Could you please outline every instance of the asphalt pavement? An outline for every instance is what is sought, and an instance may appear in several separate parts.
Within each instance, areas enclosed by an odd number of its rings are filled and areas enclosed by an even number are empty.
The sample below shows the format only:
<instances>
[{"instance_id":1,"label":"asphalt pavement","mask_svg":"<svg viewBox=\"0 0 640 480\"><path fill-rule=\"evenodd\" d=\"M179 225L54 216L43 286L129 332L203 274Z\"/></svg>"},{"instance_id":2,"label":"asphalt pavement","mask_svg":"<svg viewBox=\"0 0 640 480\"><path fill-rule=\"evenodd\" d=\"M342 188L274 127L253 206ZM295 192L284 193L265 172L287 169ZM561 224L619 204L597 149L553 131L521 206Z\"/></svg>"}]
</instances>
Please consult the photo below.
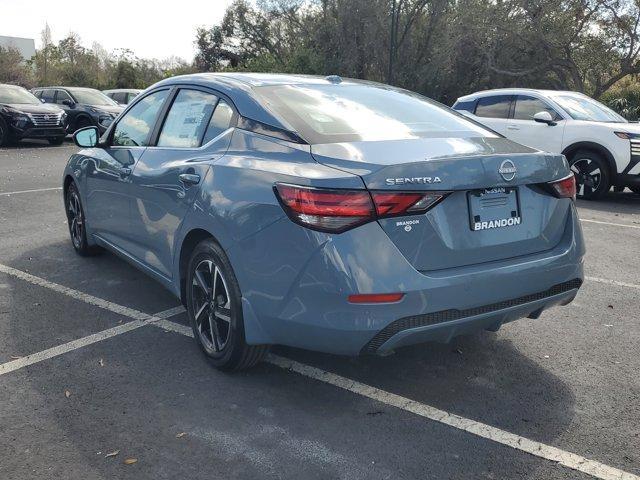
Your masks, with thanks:
<instances>
[{"instance_id":1,"label":"asphalt pavement","mask_svg":"<svg viewBox=\"0 0 640 480\"><path fill-rule=\"evenodd\" d=\"M572 305L550 310L536 320L519 320L497 331L457 338L450 345L429 344L401 349L391 356L348 358L278 347L270 359L247 372L224 374L209 365L188 333L187 322L175 298L146 276L110 253L90 258L77 257L70 244L61 196L61 175L67 158L77 148L68 142L59 147L23 142L19 147L0 149L0 479L254 479L578 479L601 478L639 479L640 468L640 196L627 192L613 193L600 202L577 202L587 243L586 282Z\"/></svg>"}]
</instances>

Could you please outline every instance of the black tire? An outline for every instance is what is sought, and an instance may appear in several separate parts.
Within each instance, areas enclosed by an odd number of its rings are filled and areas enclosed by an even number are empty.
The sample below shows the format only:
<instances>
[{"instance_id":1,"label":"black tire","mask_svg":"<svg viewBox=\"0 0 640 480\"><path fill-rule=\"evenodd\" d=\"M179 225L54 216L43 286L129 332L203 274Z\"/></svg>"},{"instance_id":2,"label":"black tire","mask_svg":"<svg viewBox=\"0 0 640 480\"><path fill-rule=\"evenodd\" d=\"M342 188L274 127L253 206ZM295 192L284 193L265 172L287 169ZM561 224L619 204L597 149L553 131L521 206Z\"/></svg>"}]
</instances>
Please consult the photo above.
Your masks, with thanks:
<instances>
[{"instance_id":1,"label":"black tire","mask_svg":"<svg viewBox=\"0 0 640 480\"><path fill-rule=\"evenodd\" d=\"M85 226L85 216L84 211L79 193L75 183L71 182L68 187L65 193L65 208L71 241L75 251L82 256L90 256L98 254L102 251L101 247L88 245Z\"/></svg>"},{"instance_id":2,"label":"black tire","mask_svg":"<svg viewBox=\"0 0 640 480\"><path fill-rule=\"evenodd\" d=\"M188 266L186 281L187 310L195 338L203 352L215 367L222 370L235 371L252 367L263 359L269 349L269 345L248 345L245 340L240 288L230 263L222 248L213 239L206 239L199 243L192 252Z\"/></svg>"},{"instance_id":3,"label":"black tire","mask_svg":"<svg viewBox=\"0 0 640 480\"><path fill-rule=\"evenodd\" d=\"M636 194L640 195L640 187L629 187L632 192Z\"/></svg>"},{"instance_id":4,"label":"black tire","mask_svg":"<svg viewBox=\"0 0 640 480\"><path fill-rule=\"evenodd\" d=\"M609 168L607 161L599 154L595 152L587 150L580 150L573 155L569 162L572 170L576 177L577 197L588 200L596 200L600 199L610 191L611 183Z\"/></svg>"},{"instance_id":5,"label":"black tire","mask_svg":"<svg viewBox=\"0 0 640 480\"><path fill-rule=\"evenodd\" d=\"M14 143L12 138L10 129L2 117L0 117L0 147L4 147L12 145Z\"/></svg>"},{"instance_id":6,"label":"black tire","mask_svg":"<svg viewBox=\"0 0 640 480\"><path fill-rule=\"evenodd\" d=\"M49 144L58 146L63 144L64 140L64 137L56 137L52 138L49 138L48 140Z\"/></svg>"}]
</instances>

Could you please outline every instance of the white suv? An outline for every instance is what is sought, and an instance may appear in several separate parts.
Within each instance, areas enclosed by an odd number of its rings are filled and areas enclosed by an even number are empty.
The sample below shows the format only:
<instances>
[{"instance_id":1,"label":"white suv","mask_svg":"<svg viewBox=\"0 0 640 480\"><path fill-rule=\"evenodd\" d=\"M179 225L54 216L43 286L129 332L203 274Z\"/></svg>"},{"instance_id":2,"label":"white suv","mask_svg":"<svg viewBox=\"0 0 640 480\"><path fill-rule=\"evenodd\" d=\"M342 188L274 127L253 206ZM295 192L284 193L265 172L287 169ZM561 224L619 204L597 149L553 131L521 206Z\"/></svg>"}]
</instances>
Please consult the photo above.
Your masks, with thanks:
<instances>
[{"instance_id":1,"label":"white suv","mask_svg":"<svg viewBox=\"0 0 640 480\"><path fill-rule=\"evenodd\" d=\"M620 190L626 187L640 194L640 125L629 122L609 108L587 96L577 92L521 89L500 89L479 92L459 98L452 107L512 140L539 150L565 154L576 177L579 197L590 199L601 198L613 186Z\"/></svg>"}]
</instances>

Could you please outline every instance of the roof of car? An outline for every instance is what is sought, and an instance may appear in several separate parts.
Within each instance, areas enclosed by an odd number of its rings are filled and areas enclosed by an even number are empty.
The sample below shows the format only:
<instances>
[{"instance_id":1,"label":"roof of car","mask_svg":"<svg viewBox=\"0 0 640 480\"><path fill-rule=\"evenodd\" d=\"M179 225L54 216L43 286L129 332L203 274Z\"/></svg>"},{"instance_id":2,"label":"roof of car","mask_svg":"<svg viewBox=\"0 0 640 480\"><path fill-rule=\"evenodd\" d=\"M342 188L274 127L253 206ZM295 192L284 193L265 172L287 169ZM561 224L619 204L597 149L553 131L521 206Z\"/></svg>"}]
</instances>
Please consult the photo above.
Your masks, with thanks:
<instances>
[{"instance_id":1,"label":"roof of car","mask_svg":"<svg viewBox=\"0 0 640 480\"><path fill-rule=\"evenodd\" d=\"M500 89L491 89L472 93L458 98L458 101L470 100L489 95L503 94L504 95L511 95L525 93L536 93L544 96L554 94L565 94L582 95L580 92L557 90L540 89L522 88L504 88Z\"/></svg>"},{"instance_id":2,"label":"roof of car","mask_svg":"<svg viewBox=\"0 0 640 480\"><path fill-rule=\"evenodd\" d=\"M349 79L345 79L335 76L324 77L320 76L264 73L222 72L224 73L199 73L172 77L161 81L151 86L149 90L164 86L179 85L196 85L212 88L231 98L241 115L263 123L294 132L293 127L284 119L270 110L258 96L254 89L257 87L283 85L352 85L356 84L379 85L371 82Z\"/></svg>"},{"instance_id":3,"label":"roof of car","mask_svg":"<svg viewBox=\"0 0 640 480\"><path fill-rule=\"evenodd\" d=\"M124 88L122 89L110 89L102 90L103 93L115 93L126 92L124 93L133 92L140 92L143 90L141 89L137 89L129 88L131 89Z\"/></svg>"},{"instance_id":4,"label":"roof of car","mask_svg":"<svg viewBox=\"0 0 640 480\"><path fill-rule=\"evenodd\" d=\"M52 86L37 87L32 90L51 89L68 89L81 90L94 91L98 89L86 87L66 86L58 86L54 85Z\"/></svg>"}]
</instances>

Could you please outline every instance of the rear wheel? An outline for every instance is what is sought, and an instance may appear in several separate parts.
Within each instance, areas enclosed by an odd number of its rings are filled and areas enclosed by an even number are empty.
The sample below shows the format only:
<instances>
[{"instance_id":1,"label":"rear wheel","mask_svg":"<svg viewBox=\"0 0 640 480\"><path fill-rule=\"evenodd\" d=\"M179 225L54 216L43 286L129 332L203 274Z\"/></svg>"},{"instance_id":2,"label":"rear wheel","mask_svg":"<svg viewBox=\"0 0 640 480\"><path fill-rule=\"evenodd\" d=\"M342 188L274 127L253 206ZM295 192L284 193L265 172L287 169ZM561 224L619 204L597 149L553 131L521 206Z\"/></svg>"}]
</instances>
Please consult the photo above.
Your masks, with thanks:
<instances>
[{"instance_id":1,"label":"rear wheel","mask_svg":"<svg viewBox=\"0 0 640 480\"><path fill-rule=\"evenodd\" d=\"M570 165L576 179L577 197L589 200L594 200L602 198L610 189L610 176L607 163L601 155L591 151L579 151L570 159Z\"/></svg>"},{"instance_id":2,"label":"rear wheel","mask_svg":"<svg viewBox=\"0 0 640 480\"><path fill-rule=\"evenodd\" d=\"M79 193L75 183L71 182L67 189L65 197L66 211L70 235L73 247L77 253L83 256L89 256L97 254L102 250L98 247L88 245L85 226L85 217L83 208Z\"/></svg>"},{"instance_id":3,"label":"rear wheel","mask_svg":"<svg viewBox=\"0 0 640 480\"><path fill-rule=\"evenodd\" d=\"M230 263L221 247L211 239L206 239L196 246L190 258L187 275L187 309L194 335L204 353L215 367L225 370L239 370L251 367L260 361L268 351L268 346L264 345L253 346L246 343L245 338L240 289Z\"/></svg>"}]
</instances>

